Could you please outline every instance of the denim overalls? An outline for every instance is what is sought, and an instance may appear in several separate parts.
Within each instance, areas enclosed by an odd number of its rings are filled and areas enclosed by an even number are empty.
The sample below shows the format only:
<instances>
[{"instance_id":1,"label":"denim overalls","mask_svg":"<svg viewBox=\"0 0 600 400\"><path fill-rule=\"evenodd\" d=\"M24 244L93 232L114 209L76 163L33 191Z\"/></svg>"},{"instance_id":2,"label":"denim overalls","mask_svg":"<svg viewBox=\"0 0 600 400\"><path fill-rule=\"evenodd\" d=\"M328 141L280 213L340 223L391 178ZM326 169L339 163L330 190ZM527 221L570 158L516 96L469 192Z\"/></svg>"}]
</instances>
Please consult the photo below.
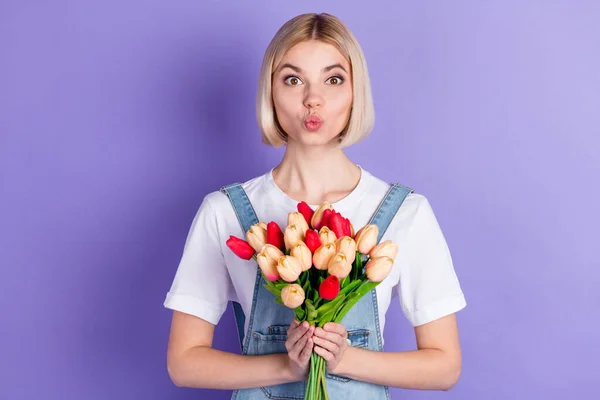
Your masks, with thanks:
<instances>
[{"instance_id":1,"label":"denim overalls","mask_svg":"<svg viewBox=\"0 0 600 400\"><path fill-rule=\"evenodd\" d=\"M245 316L239 303L233 302L234 312L242 349L243 355L258 355L274 353L287 353L285 342L287 338L287 330L294 317L292 310L275 302L274 295L262 287L265 282L257 265L257 272L248 330L244 336ZM345 316L340 323L345 326L352 346L383 352L379 322L376 289L369 294L365 294ZM377 385L327 373L326 387L331 400L363 399L376 400L390 399L388 386ZM237 390L233 391L232 400L242 400L277 399L282 400L297 399L304 400L306 381L295 382L265 387ZM379 229L378 243L382 237L394 216L406 197L413 189L397 184L392 185L369 222L377 225ZM233 184L220 189L228 197L244 232L248 231L252 225L259 222L252 206L241 184Z\"/></svg>"}]
</instances>

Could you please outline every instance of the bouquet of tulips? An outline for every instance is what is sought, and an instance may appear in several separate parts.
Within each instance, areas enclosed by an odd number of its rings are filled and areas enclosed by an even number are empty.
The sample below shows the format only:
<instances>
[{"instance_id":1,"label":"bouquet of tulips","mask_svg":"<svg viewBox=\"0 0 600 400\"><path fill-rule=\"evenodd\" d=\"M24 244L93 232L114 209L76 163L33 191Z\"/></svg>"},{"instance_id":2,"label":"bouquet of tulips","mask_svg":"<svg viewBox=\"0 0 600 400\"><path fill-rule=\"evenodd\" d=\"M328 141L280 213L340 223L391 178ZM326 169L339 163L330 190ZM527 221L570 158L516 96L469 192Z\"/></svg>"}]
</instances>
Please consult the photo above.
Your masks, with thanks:
<instances>
[{"instance_id":1,"label":"bouquet of tulips","mask_svg":"<svg viewBox=\"0 0 600 400\"><path fill-rule=\"evenodd\" d=\"M324 202L315 210L303 201L297 205L298 212L289 212L287 225L283 231L275 222L254 224L246 233L246 241L231 235L225 244L239 257L247 260L254 258L257 262L266 283L264 287L274 295L276 302L293 310L298 322L308 321L311 325L321 327L328 322L340 323L346 314L360 298L369 292L388 276L398 251L398 245L388 240L377 245L378 227L373 224L366 225L355 233L350 221L334 210L331 204ZM311 358L305 400L328 399L325 376L326 364L322 357L313 352Z\"/></svg>"}]
</instances>

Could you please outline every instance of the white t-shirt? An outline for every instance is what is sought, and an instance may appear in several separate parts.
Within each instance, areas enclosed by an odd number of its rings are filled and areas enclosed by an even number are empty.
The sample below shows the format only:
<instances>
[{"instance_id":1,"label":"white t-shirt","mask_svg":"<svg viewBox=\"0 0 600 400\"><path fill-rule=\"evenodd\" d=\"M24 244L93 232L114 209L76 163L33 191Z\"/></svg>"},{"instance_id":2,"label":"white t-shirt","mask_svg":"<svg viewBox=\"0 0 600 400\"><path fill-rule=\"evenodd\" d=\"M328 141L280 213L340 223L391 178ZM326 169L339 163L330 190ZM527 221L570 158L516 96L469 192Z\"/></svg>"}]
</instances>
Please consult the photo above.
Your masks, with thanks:
<instances>
[{"instance_id":1,"label":"white t-shirt","mask_svg":"<svg viewBox=\"0 0 600 400\"><path fill-rule=\"evenodd\" d=\"M247 317L251 310L257 265L253 258L247 261L239 258L226 245L226 240L232 235L245 239L245 235L227 196L219 191L214 191L205 196L192 223L174 280L164 302L166 308L194 315L216 325L225 311L229 301L239 301ZM458 311L467 305L454 269L449 249L433 211L425 196L414 192L407 196L381 240L391 240L399 244L399 252L390 275L376 287L380 325L383 333L386 312L392 299L398 296L404 314L413 326L418 326ZM275 183L271 170L265 174L252 179L242 184L254 208L259 220L265 222L275 221L282 229L286 226L288 213L297 210L297 201L286 195ZM390 187L390 183L380 180L361 167L361 178L354 190L343 199L333 204L334 209L350 219L356 231L368 223ZM245 333L250 319L246 318Z\"/></svg>"}]
</instances>

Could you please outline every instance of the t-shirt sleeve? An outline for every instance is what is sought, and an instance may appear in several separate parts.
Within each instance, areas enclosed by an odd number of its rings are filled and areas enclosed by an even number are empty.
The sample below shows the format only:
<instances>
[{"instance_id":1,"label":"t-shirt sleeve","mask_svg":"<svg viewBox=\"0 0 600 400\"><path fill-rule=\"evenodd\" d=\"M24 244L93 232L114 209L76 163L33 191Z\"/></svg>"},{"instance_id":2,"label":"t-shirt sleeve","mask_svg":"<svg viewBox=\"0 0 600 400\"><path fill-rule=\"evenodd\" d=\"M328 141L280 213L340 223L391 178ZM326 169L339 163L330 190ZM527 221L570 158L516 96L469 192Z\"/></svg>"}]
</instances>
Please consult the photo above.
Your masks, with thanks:
<instances>
[{"instance_id":1,"label":"t-shirt sleeve","mask_svg":"<svg viewBox=\"0 0 600 400\"><path fill-rule=\"evenodd\" d=\"M400 299L403 312L413 326L422 325L458 311L466 306L466 301L453 266L451 255L444 236L428 200L422 195L410 229L406 245L406 264L401 267L400 278Z\"/></svg>"},{"instance_id":2,"label":"t-shirt sleeve","mask_svg":"<svg viewBox=\"0 0 600 400\"><path fill-rule=\"evenodd\" d=\"M182 312L196 316L216 325L225 311L233 292L233 286L225 263L220 244L216 216L213 208L206 197L205 197L197 212L189 230L180 262L170 289L164 302L166 308Z\"/></svg>"}]
</instances>

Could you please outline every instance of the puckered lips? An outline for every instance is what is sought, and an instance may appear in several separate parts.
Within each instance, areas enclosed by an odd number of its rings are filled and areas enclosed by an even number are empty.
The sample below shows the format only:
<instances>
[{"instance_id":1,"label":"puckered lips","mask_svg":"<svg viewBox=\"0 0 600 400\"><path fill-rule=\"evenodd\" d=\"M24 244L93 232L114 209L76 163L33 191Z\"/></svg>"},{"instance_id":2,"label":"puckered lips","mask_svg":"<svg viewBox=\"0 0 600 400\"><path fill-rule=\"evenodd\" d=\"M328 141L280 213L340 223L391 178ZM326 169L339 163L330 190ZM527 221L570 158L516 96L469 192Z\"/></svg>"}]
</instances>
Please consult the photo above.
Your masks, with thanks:
<instances>
[{"instance_id":1,"label":"puckered lips","mask_svg":"<svg viewBox=\"0 0 600 400\"><path fill-rule=\"evenodd\" d=\"M322 126L324 121L321 117L316 114L311 114L305 118L304 121L304 125L307 130L313 132L317 131Z\"/></svg>"}]
</instances>

